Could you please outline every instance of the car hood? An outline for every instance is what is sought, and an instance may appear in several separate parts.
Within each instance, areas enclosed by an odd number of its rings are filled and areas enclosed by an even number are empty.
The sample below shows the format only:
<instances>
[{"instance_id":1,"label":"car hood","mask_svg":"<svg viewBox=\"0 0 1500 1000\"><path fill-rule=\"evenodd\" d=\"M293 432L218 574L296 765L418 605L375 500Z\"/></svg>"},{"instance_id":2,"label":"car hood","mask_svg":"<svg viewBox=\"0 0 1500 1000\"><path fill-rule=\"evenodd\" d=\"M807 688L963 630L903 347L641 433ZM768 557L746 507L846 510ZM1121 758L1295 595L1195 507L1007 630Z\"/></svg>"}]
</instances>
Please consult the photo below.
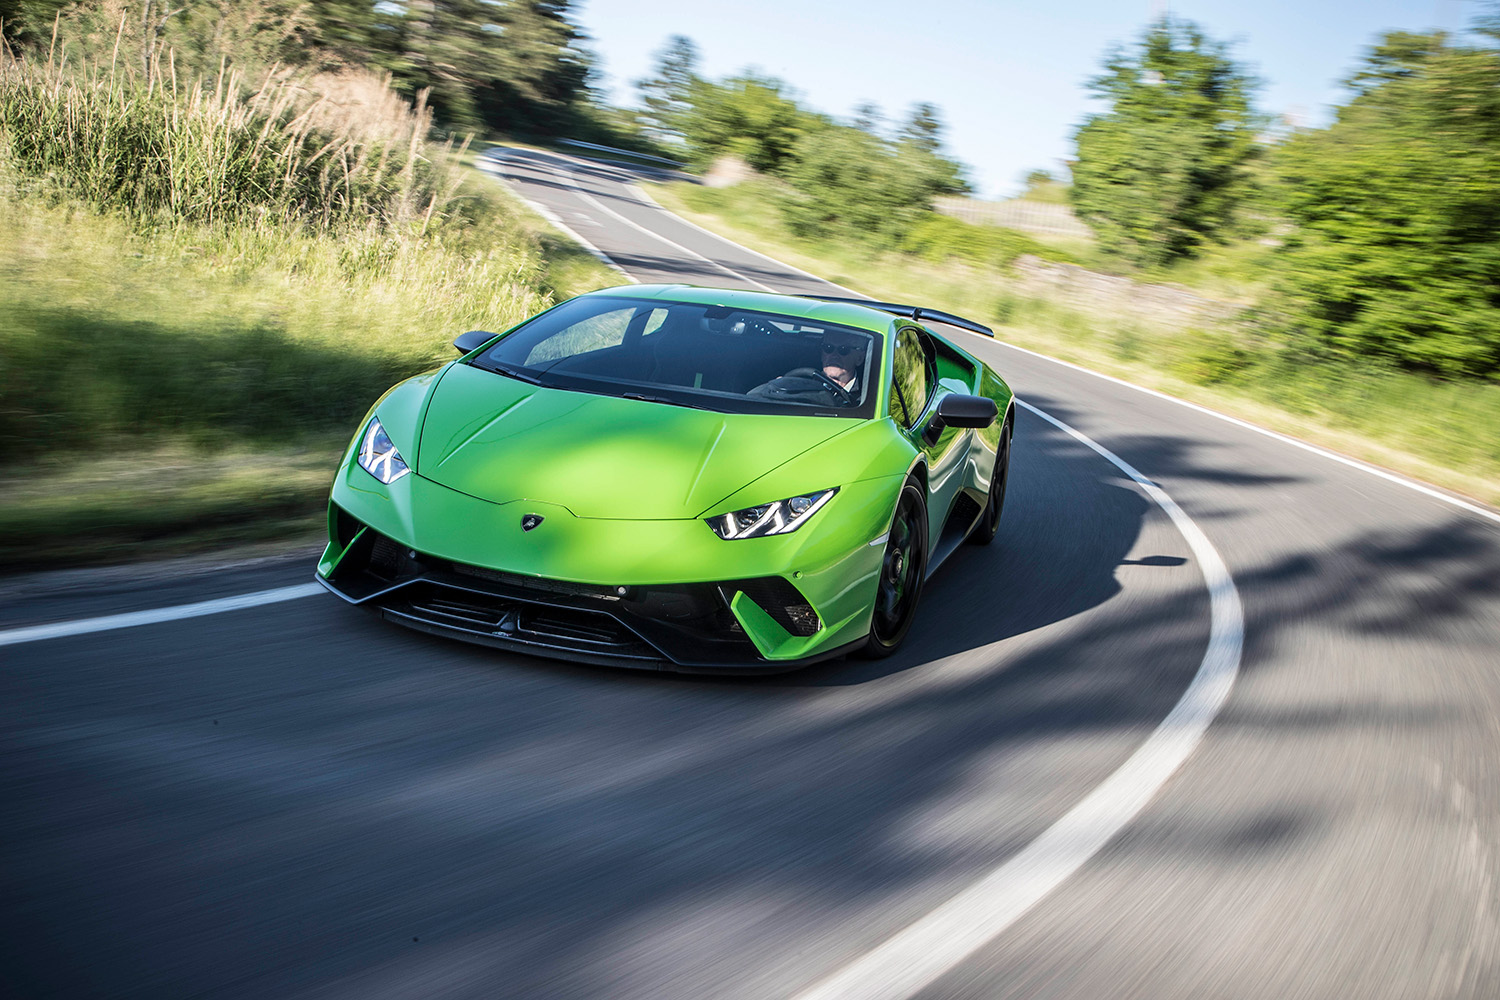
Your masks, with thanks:
<instances>
[{"instance_id":1,"label":"car hood","mask_svg":"<svg viewBox=\"0 0 1500 1000\"><path fill-rule=\"evenodd\" d=\"M698 517L739 489L818 444L858 426L861 421L829 417L731 414L535 386L466 365L453 365L433 391L421 429L416 472L423 477L472 496L498 503L522 499L558 504L580 517L663 520ZM816 489L830 484L809 482L801 489Z\"/></svg>"}]
</instances>

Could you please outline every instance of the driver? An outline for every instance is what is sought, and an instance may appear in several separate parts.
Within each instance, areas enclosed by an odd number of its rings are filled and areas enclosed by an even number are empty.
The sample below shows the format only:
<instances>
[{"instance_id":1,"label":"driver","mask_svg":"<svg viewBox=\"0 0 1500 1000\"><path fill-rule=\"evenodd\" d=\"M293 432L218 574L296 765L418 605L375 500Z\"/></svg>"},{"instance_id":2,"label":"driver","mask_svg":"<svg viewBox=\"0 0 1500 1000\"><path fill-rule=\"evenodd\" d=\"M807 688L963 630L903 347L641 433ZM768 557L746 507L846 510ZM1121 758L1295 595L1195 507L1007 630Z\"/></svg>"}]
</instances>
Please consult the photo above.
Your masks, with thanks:
<instances>
[{"instance_id":1,"label":"driver","mask_svg":"<svg viewBox=\"0 0 1500 1000\"><path fill-rule=\"evenodd\" d=\"M866 356L866 340L855 335L832 329L824 333L820 347L821 369L798 368L752 389L747 393L750 397L815 405L848 406L857 402L861 370Z\"/></svg>"}]
</instances>

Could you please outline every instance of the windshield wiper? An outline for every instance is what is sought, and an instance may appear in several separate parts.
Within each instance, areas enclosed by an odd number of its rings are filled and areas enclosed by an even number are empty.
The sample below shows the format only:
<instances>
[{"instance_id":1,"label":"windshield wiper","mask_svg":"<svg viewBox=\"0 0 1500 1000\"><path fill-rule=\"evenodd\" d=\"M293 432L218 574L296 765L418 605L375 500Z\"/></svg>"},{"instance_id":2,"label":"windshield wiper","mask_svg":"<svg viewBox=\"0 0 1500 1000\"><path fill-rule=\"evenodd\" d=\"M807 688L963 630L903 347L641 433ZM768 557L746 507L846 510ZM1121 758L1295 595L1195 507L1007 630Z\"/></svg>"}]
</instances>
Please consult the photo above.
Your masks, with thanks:
<instances>
[{"instance_id":1,"label":"windshield wiper","mask_svg":"<svg viewBox=\"0 0 1500 1000\"><path fill-rule=\"evenodd\" d=\"M482 365L471 362L475 366L513 379L540 386L544 384L541 379L531 374L493 362Z\"/></svg>"},{"instance_id":2,"label":"windshield wiper","mask_svg":"<svg viewBox=\"0 0 1500 1000\"><path fill-rule=\"evenodd\" d=\"M622 393L620 398L677 406L702 410L709 410L711 408L679 400L637 393Z\"/></svg>"}]
</instances>

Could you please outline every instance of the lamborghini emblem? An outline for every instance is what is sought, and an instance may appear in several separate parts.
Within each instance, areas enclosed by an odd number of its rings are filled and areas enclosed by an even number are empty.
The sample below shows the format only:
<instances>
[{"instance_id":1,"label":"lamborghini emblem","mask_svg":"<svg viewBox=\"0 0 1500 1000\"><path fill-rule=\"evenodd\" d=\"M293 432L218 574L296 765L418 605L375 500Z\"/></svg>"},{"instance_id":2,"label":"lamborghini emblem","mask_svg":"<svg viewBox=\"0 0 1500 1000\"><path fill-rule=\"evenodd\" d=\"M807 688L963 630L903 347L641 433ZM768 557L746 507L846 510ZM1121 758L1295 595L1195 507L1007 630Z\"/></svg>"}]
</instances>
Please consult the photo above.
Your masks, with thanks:
<instances>
[{"instance_id":1,"label":"lamborghini emblem","mask_svg":"<svg viewBox=\"0 0 1500 1000\"><path fill-rule=\"evenodd\" d=\"M529 513L524 515L521 521L521 526L523 531L528 532L540 525L544 520L543 516L533 513Z\"/></svg>"}]
</instances>

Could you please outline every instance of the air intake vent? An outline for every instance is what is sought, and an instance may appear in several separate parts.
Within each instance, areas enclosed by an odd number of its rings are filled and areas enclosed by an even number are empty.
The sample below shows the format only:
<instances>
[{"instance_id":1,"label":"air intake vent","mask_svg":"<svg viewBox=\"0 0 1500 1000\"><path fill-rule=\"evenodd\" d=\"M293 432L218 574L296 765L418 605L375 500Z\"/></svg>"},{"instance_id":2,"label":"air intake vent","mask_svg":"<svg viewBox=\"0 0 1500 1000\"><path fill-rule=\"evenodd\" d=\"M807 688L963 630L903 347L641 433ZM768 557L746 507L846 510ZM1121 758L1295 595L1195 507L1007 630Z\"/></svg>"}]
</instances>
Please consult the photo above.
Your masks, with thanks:
<instances>
[{"instance_id":1,"label":"air intake vent","mask_svg":"<svg viewBox=\"0 0 1500 1000\"><path fill-rule=\"evenodd\" d=\"M731 588L742 591L790 634L796 636L810 636L820 630L822 625L815 611L797 589L783 577L768 577L734 582L726 585L726 589Z\"/></svg>"}]
</instances>

